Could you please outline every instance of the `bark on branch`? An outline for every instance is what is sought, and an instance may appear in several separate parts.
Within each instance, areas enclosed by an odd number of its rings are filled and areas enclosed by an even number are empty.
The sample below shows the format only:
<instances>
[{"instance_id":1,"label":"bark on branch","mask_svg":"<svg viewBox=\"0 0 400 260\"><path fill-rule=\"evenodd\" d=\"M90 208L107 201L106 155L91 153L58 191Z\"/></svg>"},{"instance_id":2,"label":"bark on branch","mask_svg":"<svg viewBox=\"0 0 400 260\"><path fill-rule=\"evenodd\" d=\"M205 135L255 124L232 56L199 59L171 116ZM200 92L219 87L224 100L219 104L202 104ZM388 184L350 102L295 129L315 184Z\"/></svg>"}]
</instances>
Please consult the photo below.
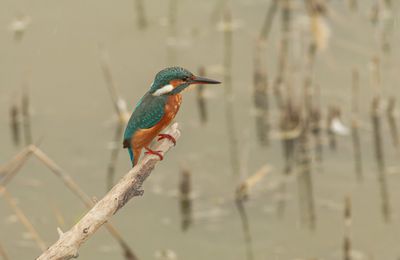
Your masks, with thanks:
<instances>
[{"instance_id":1,"label":"bark on branch","mask_svg":"<svg viewBox=\"0 0 400 260\"><path fill-rule=\"evenodd\" d=\"M159 157L153 155L149 155L144 157L142 161L133 168L98 202L95 205L83 218L68 231L64 233L58 228L58 232L60 236L57 242L55 243L36 259L38 260L63 259L69 259L78 257L78 248L87 240L105 223L132 198L143 194L142 184L151 173L159 159ZM174 144L166 139L156 144L156 146L152 149L160 151L164 155ZM176 122L165 133L172 135L175 139L179 139L180 133Z\"/></svg>"}]
</instances>

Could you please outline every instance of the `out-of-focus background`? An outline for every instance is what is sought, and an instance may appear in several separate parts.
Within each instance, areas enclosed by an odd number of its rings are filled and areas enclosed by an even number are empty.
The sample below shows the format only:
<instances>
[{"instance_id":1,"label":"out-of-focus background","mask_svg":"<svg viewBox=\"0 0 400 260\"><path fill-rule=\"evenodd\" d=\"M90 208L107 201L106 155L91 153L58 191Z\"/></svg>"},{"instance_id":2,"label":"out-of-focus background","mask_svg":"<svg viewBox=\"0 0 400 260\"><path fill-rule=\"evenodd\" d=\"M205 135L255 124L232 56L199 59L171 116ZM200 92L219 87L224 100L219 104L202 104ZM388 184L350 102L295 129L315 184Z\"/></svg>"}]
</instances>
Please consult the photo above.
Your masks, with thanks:
<instances>
[{"instance_id":1,"label":"out-of-focus background","mask_svg":"<svg viewBox=\"0 0 400 260\"><path fill-rule=\"evenodd\" d=\"M92 198L100 198L106 193L111 154L116 154L114 183L131 168L129 158L118 137L119 118L115 112L112 95L116 90L120 105L125 100L129 114L149 87L157 71L171 65L179 65L197 74L202 67L208 77L223 81L222 85L205 86L201 91L194 86L184 93L183 105L177 117L182 133L177 145L157 167L145 184L143 197L133 199L111 220L122 239L139 259L364 259L395 260L400 258L400 199L398 123L396 100L400 99L399 5L397 0L275 0L210 0L48 1L2 0L0 11L0 179L8 194L0 197L0 250L6 259L32 259L40 254L40 239L48 247L59 238L56 229L69 230L88 209L34 154L21 167L7 163L32 141ZM79 249L80 259L124 259L123 250L115 238L104 227ZM19 211L24 213L40 237L36 237L21 224ZM200 108L204 101L208 119L201 121ZM181 185L190 190L182 194Z\"/></svg>"}]
</instances>

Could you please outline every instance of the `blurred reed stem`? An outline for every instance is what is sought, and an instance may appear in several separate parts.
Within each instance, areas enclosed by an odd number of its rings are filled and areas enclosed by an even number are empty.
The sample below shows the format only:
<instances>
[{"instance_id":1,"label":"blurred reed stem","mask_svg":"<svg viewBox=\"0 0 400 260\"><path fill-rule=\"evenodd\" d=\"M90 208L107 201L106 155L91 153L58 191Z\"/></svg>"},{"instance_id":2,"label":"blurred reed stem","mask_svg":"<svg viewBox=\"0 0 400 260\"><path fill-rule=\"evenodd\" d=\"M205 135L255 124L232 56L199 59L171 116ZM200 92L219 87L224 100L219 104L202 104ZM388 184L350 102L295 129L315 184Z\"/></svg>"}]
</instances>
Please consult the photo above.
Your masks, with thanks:
<instances>
[{"instance_id":1,"label":"blurred reed stem","mask_svg":"<svg viewBox=\"0 0 400 260\"><path fill-rule=\"evenodd\" d=\"M106 183L107 187L107 190L110 190L114 185L115 174L118 161L119 151L120 151L120 147L119 145L123 135L124 129L124 125L120 124L117 124L115 130L114 138L112 144L111 152L110 156L110 160L107 167L107 179Z\"/></svg>"},{"instance_id":2,"label":"blurred reed stem","mask_svg":"<svg viewBox=\"0 0 400 260\"><path fill-rule=\"evenodd\" d=\"M380 99L377 95L372 101L371 110L371 115L373 131L373 138L375 154L378 170L378 180L380 188L381 198L381 208L385 223L386 222L390 222L391 218L391 211L390 206L388 189L387 185L386 174L383 150L383 145L381 133L381 121L379 109L380 105Z\"/></svg>"},{"instance_id":3,"label":"blurred reed stem","mask_svg":"<svg viewBox=\"0 0 400 260\"><path fill-rule=\"evenodd\" d=\"M252 239L250 231L249 223L246 211L244 204L245 199L241 197L240 196L238 190L236 193L236 200L235 200L238 211L241 219L242 225L242 229L243 231L246 248L246 259L249 260L253 260L254 258L252 246Z\"/></svg>"},{"instance_id":4,"label":"blurred reed stem","mask_svg":"<svg viewBox=\"0 0 400 260\"><path fill-rule=\"evenodd\" d=\"M285 82L287 70L289 60L289 45L291 25L291 0L280 0L281 8L281 36L279 54L277 73L276 77L273 84L273 89L277 105L279 108L283 108L282 85L288 83Z\"/></svg>"},{"instance_id":5,"label":"blurred reed stem","mask_svg":"<svg viewBox=\"0 0 400 260\"><path fill-rule=\"evenodd\" d=\"M0 255L3 260L10 260L10 259L5 249L0 242Z\"/></svg>"},{"instance_id":6,"label":"blurred reed stem","mask_svg":"<svg viewBox=\"0 0 400 260\"><path fill-rule=\"evenodd\" d=\"M396 101L395 97L392 96L389 100L388 105L386 112L387 118L392 139L392 142L398 153L399 151L399 136L397 122L395 114Z\"/></svg>"},{"instance_id":7,"label":"blurred reed stem","mask_svg":"<svg viewBox=\"0 0 400 260\"><path fill-rule=\"evenodd\" d=\"M352 76L352 137L354 154L355 170L356 175L358 182L363 180L362 157L361 143L360 139L359 130L359 118L358 120L359 114L359 73L357 69L353 69Z\"/></svg>"},{"instance_id":8,"label":"blurred reed stem","mask_svg":"<svg viewBox=\"0 0 400 260\"><path fill-rule=\"evenodd\" d=\"M200 85L198 85L196 89L197 93L196 97L197 103L200 119L201 124L205 125L207 123L208 117L207 111L206 100L204 93L204 85L202 84ZM206 73L205 74L205 70L204 66L203 66L198 69L199 76L204 77Z\"/></svg>"},{"instance_id":9,"label":"blurred reed stem","mask_svg":"<svg viewBox=\"0 0 400 260\"><path fill-rule=\"evenodd\" d=\"M323 154L323 145L321 133L322 131L321 121L322 117L321 107L320 96L320 85L317 85L316 89L315 94L317 101L312 103L312 110L310 114L310 129L312 134L313 134L315 145L315 154L316 160L319 164L320 163L322 162Z\"/></svg>"},{"instance_id":10,"label":"blurred reed stem","mask_svg":"<svg viewBox=\"0 0 400 260\"><path fill-rule=\"evenodd\" d=\"M32 143L31 119L30 108L30 99L28 89L29 88L25 85L22 89L21 109L22 113L22 121L24 133L24 137L25 145L28 145Z\"/></svg>"},{"instance_id":11,"label":"blurred reed stem","mask_svg":"<svg viewBox=\"0 0 400 260\"><path fill-rule=\"evenodd\" d=\"M184 232L188 229L192 222L192 210L191 189L192 191L191 182L191 173L187 170L185 169L181 171L181 173L179 187L180 203L181 223L181 227Z\"/></svg>"},{"instance_id":12,"label":"blurred reed stem","mask_svg":"<svg viewBox=\"0 0 400 260\"><path fill-rule=\"evenodd\" d=\"M298 142L297 160L298 170L297 179L299 190L299 205L302 218L302 222L308 226L313 231L316 227L316 218L312 174L312 162L310 152L309 136L310 132L310 118L312 110L312 94L313 76L315 59L318 41L318 39L314 37L311 41L308 49L305 75L303 85L303 112L301 117L302 127ZM318 21L314 18L319 15L320 9L315 4L313 0L307 0L305 3L311 23L310 28L310 33L312 35L316 26L314 23Z\"/></svg>"},{"instance_id":13,"label":"blurred reed stem","mask_svg":"<svg viewBox=\"0 0 400 260\"><path fill-rule=\"evenodd\" d=\"M109 94L113 104L115 112L118 117L118 123L125 125L129 118L129 113L127 110L126 102L121 96L115 82L114 78L112 74L108 55L106 51L100 45L99 49L100 53L100 64L104 79L109 92Z\"/></svg>"},{"instance_id":14,"label":"blurred reed stem","mask_svg":"<svg viewBox=\"0 0 400 260\"><path fill-rule=\"evenodd\" d=\"M262 61L263 56L262 51L261 42L257 40L256 45L254 59L254 70L253 83L254 87L253 96L253 101L255 106L256 114L255 121L256 119L256 127L258 140L261 145L266 146L269 144L269 134L270 130L269 113L269 103L268 86L268 82L266 70L264 63Z\"/></svg>"},{"instance_id":15,"label":"blurred reed stem","mask_svg":"<svg viewBox=\"0 0 400 260\"><path fill-rule=\"evenodd\" d=\"M285 163L284 172L286 174L291 174L295 157L295 146L298 139L301 126L300 117L299 110L298 112L299 107L290 100L288 100L283 110L281 110L280 126L280 130L282 134L281 138L283 150L284 159Z\"/></svg>"},{"instance_id":16,"label":"blurred reed stem","mask_svg":"<svg viewBox=\"0 0 400 260\"><path fill-rule=\"evenodd\" d=\"M145 13L143 0L134 0L135 2L135 8L137 16L137 25L139 29L145 29L147 26L147 22L146 15Z\"/></svg>"},{"instance_id":17,"label":"blurred reed stem","mask_svg":"<svg viewBox=\"0 0 400 260\"><path fill-rule=\"evenodd\" d=\"M343 252L343 259L346 260L350 260L352 259L351 254L351 233L352 217L351 200L349 196L346 196L345 200L344 201L344 231Z\"/></svg>"},{"instance_id":18,"label":"blurred reed stem","mask_svg":"<svg viewBox=\"0 0 400 260\"><path fill-rule=\"evenodd\" d=\"M240 163L238 151L238 142L236 133L236 129L234 117L234 97L232 83L232 52L233 54L232 45L232 34L233 30L232 23L232 14L229 6L224 13L224 22L225 26L224 35L224 55L223 59L224 71L224 79L225 101L225 109L227 128L227 134L230 150L230 159L232 167L232 171L235 176L239 176L240 167Z\"/></svg>"},{"instance_id":19,"label":"blurred reed stem","mask_svg":"<svg viewBox=\"0 0 400 260\"><path fill-rule=\"evenodd\" d=\"M241 220L245 243L246 249L246 260L254 260L254 255L252 247L252 240L249 221L246 210L245 206L245 202L249 199L249 193L252 187L259 182L260 182L263 177L270 171L270 167L268 165L264 165L255 173L251 176L246 179L239 184L235 191L235 201L239 214Z\"/></svg>"},{"instance_id":20,"label":"blurred reed stem","mask_svg":"<svg viewBox=\"0 0 400 260\"><path fill-rule=\"evenodd\" d=\"M269 5L265 18L263 26L261 30L259 38L261 42L266 42L269 36L272 26L274 18L278 8L278 0L272 0Z\"/></svg>"},{"instance_id":21,"label":"blurred reed stem","mask_svg":"<svg viewBox=\"0 0 400 260\"><path fill-rule=\"evenodd\" d=\"M15 100L14 100L11 105L9 110L10 122L10 128L14 145L17 146L20 144L21 140L21 123L20 119L21 109L17 101Z\"/></svg>"},{"instance_id":22,"label":"blurred reed stem","mask_svg":"<svg viewBox=\"0 0 400 260\"><path fill-rule=\"evenodd\" d=\"M23 149L7 163L4 166L0 167L0 185L2 186L6 186L14 177L19 171L23 165L24 165L31 155L32 153L31 148L30 150L31 145Z\"/></svg>"},{"instance_id":23,"label":"blurred reed stem","mask_svg":"<svg viewBox=\"0 0 400 260\"><path fill-rule=\"evenodd\" d=\"M116 168L120 149L119 142L121 142L125 125L127 124L129 118L129 114L127 110L127 106L125 100L121 96L115 83L111 70L107 53L104 49L100 48L100 64L105 82L107 86L114 108L116 114L118 119L117 124L115 128L115 133L111 150L110 160L107 167L106 182L107 188L108 190L112 188L114 183L115 173Z\"/></svg>"},{"instance_id":24,"label":"blurred reed stem","mask_svg":"<svg viewBox=\"0 0 400 260\"><path fill-rule=\"evenodd\" d=\"M32 238L35 242L40 250L43 252L47 249L47 247L45 243L36 230L33 225L21 209L17 204L15 198L8 192L4 186L0 185L0 194L6 201L12 209L17 217L20 223L22 224L32 237Z\"/></svg>"},{"instance_id":25,"label":"blurred reed stem","mask_svg":"<svg viewBox=\"0 0 400 260\"><path fill-rule=\"evenodd\" d=\"M382 92L381 77L380 60L377 56L372 59L372 64L371 79L375 94L371 104L371 118L373 133L373 139L375 155L378 171L378 181L380 189L381 203L381 210L384 220L387 224L391 219L391 209L388 189L384 156L383 144L381 128L381 112L380 114Z\"/></svg>"},{"instance_id":26,"label":"blurred reed stem","mask_svg":"<svg viewBox=\"0 0 400 260\"><path fill-rule=\"evenodd\" d=\"M268 82L267 71L264 59L268 38L271 30L274 18L278 8L278 0L272 0L267 10L263 26L262 26L258 40L256 41L254 55L254 69L253 82L254 86L253 97L253 101L255 105L256 113L256 127L258 140L261 145L266 146L269 144L270 121L269 112L269 99Z\"/></svg>"},{"instance_id":27,"label":"blurred reed stem","mask_svg":"<svg viewBox=\"0 0 400 260\"><path fill-rule=\"evenodd\" d=\"M279 217L283 217L286 206L286 186L288 175L291 174L294 165L296 161L296 147L301 129L300 115L298 112L298 108L292 101L292 99L288 98L284 107L281 111L279 127L280 127L281 137L280 137L282 146L284 161L284 168L282 177L282 181L280 187L280 193L278 202L277 211Z\"/></svg>"},{"instance_id":28,"label":"blurred reed stem","mask_svg":"<svg viewBox=\"0 0 400 260\"><path fill-rule=\"evenodd\" d=\"M303 127L298 141L297 162L297 170L298 168L297 178L299 193L299 203L302 223L307 225L311 230L314 230L316 226L316 219L315 206L312 177L311 164L311 160L309 144L309 130L308 121L303 118Z\"/></svg>"},{"instance_id":29,"label":"blurred reed stem","mask_svg":"<svg viewBox=\"0 0 400 260\"><path fill-rule=\"evenodd\" d=\"M29 146L27 147L25 147L18 152L13 158L2 165L0 165L0 180L5 176L7 175L10 168L11 167L22 157L29 151Z\"/></svg>"}]
</instances>

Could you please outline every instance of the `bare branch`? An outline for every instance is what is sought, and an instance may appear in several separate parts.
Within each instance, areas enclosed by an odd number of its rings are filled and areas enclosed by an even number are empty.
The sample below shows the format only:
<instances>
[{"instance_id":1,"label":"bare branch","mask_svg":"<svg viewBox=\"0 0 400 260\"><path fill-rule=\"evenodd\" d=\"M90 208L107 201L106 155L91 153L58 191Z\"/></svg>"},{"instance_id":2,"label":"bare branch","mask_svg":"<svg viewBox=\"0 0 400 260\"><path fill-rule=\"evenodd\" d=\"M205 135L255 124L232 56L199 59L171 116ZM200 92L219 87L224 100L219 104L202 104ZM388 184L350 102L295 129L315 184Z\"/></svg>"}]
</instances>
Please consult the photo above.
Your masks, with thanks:
<instances>
[{"instance_id":1,"label":"bare branch","mask_svg":"<svg viewBox=\"0 0 400 260\"><path fill-rule=\"evenodd\" d=\"M157 156L149 155L144 157L142 161L131 170L98 202L95 205L81 220L67 232L61 233L59 240L54 244L36 260L66 259L70 259L77 256L79 247L87 240L105 223L132 198L143 194L142 184L151 173L159 159ZM168 140L165 140L158 143L154 149L160 151L164 155L174 144ZM178 129L178 124L174 124L168 129L167 133L171 135L176 139L181 135Z\"/></svg>"}]
</instances>

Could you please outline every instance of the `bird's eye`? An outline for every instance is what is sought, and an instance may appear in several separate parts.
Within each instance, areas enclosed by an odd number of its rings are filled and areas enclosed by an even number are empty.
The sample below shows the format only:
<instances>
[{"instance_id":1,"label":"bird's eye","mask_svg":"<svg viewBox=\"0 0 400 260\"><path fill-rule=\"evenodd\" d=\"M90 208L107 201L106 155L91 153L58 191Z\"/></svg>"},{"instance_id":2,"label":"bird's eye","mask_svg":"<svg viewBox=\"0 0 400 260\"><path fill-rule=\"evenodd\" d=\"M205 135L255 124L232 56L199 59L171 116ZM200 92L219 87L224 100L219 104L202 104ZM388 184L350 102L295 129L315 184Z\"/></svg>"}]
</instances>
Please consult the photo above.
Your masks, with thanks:
<instances>
[{"instance_id":1,"label":"bird's eye","mask_svg":"<svg viewBox=\"0 0 400 260\"><path fill-rule=\"evenodd\" d=\"M183 76L183 81L188 81L189 79L188 75L187 77L186 75L184 78Z\"/></svg>"}]
</instances>

